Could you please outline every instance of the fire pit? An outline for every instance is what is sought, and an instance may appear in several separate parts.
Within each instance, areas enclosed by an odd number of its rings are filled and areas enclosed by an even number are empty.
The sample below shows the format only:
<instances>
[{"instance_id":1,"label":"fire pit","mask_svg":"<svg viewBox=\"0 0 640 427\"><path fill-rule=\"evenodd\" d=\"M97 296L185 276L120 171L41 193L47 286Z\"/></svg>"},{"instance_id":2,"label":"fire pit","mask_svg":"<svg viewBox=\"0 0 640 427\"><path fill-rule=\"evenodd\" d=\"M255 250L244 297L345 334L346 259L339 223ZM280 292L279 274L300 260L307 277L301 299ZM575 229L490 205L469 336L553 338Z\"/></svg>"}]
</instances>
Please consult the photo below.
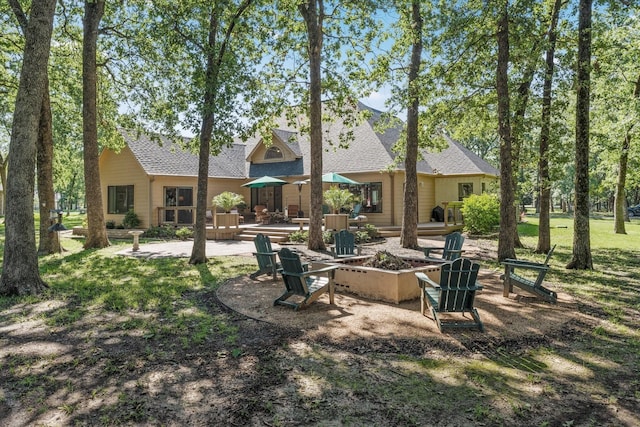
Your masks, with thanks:
<instances>
[{"instance_id":1,"label":"fire pit","mask_svg":"<svg viewBox=\"0 0 640 427\"><path fill-rule=\"evenodd\" d=\"M437 283L440 278L440 268L442 263L420 258L400 257L412 267L395 271L363 266L363 264L373 257L367 256L358 256L333 261L314 264L313 268L336 264L342 265L335 272L335 282L336 290L351 293L376 300L397 303L418 298L421 295L414 272L422 272Z\"/></svg>"}]
</instances>

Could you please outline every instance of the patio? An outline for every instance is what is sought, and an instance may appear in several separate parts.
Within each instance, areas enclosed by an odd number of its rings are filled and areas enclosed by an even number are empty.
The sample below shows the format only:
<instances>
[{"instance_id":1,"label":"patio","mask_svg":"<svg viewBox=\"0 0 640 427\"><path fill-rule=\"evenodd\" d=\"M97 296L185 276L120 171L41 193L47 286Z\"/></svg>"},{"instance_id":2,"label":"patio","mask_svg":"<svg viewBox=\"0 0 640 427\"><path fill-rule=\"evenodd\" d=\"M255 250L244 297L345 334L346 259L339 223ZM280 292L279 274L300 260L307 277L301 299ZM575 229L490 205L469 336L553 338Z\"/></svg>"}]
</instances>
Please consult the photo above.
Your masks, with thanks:
<instances>
[{"instance_id":1,"label":"patio","mask_svg":"<svg viewBox=\"0 0 640 427\"><path fill-rule=\"evenodd\" d=\"M502 283L497 272L481 270L479 280L485 288L476 295L476 304L485 328L485 333L468 330L449 330L441 334L432 318L420 315L420 299L394 304L373 300L338 291L335 295L335 305L329 305L329 296L325 294L303 311L295 312L286 307L273 306L273 302L283 291L282 280L273 281L268 278L253 280L248 277L240 277L226 282L217 290L217 297L227 307L250 318L282 326L305 330L321 336L328 336L332 339L351 338L393 337L398 339L409 338L431 338L435 336L449 340L463 340L465 336L479 334L487 339L496 338L504 340L515 339L530 335L543 336L563 329L579 316L575 302L567 294L559 293L558 304L552 305L535 298L520 296L502 297Z\"/></svg>"}]
</instances>

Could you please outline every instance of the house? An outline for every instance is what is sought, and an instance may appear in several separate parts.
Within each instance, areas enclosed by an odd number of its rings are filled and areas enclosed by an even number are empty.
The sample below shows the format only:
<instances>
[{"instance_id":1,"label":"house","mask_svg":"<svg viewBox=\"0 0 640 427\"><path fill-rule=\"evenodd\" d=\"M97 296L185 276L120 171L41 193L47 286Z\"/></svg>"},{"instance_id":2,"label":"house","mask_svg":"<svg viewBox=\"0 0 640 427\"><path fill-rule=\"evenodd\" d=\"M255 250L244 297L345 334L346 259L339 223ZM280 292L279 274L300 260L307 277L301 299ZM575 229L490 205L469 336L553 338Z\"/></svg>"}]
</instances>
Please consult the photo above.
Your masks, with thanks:
<instances>
[{"instance_id":1,"label":"house","mask_svg":"<svg viewBox=\"0 0 640 427\"><path fill-rule=\"evenodd\" d=\"M100 156L100 170L105 218L120 223L128 210L133 209L141 219L143 227L164 224L193 224L194 218L198 163L197 153L182 150L167 140L161 145L147 136L124 132L126 146L119 153L106 148ZM309 185L286 185L278 187L246 188L241 185L263 176L277 177L291 183L308 179L310 174L309 138L297 129L305 118L301 117L296 125L281 123L272 132L272 139L268 145L259 135L245 142L235 142L219 154L210 158L208 190L208 201L223 191L232 191L242 195L250 208L263 204L270 211L284 212L289 205L296 205L304 213L309 212ZM391 148L401 135L401 128L391 128L382 133L374 131L374 123L381 118L381 112L359 104L358 108L370 110L370 118L351 129L340 121L324 125L323 172L337 172L360 183L356 185L343 185L359 196L362 204L361 213L367 216L369 222L378 226L402 224L404 165L400 164L390 168L396 155ZM432 209L443 202L458 201L470 194L479 194L498 182L499 171L454 140L447 138L449 147L438 153L422 153L423 157L418 164L418 222L431 221ZM346 149L333 146L344 131L351 131L353 136Z\"/></svg>"}]
</instances>

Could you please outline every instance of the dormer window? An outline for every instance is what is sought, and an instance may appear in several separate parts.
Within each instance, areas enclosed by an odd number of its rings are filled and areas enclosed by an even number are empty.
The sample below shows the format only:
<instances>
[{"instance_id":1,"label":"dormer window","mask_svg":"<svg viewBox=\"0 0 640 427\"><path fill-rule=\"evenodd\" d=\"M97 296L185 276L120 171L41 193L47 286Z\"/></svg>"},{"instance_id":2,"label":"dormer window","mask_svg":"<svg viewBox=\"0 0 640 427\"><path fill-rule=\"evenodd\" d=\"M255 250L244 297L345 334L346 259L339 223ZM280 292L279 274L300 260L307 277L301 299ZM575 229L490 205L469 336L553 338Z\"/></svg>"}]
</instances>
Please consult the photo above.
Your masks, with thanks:
<instances>
[{"instance_id":1,"label":"dormer window","mask_svg":"<svg viewBox=\"0 0 640 427\"><path fill-rule=\"evenodd\" d=\"M268 148L264 156L265 161L266 160L277 159L281 159L283 158L283 154L281 149L277 147L273 146L269 148Z\"/></svg>"}]
</instances>

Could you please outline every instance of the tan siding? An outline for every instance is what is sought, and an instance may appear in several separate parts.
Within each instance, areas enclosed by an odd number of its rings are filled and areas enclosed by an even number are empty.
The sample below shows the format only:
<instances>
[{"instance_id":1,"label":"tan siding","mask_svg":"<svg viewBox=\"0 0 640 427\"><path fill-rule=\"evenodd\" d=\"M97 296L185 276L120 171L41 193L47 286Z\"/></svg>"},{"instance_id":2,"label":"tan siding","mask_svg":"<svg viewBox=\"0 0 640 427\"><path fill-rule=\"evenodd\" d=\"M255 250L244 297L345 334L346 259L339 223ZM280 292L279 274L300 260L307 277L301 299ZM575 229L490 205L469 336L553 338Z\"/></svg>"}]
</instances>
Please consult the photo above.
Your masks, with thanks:
<instances>
[{"instance_id":1,"label":"tan siding","mask_svg":"<svg viewBox=\"0 0 640 427\"><path fill-rule=\"evenodd\" d=\"M127 185L134 185L134 210L142 222L140 227L145 228L149 226L150 222L148 206L149 184L149 179L137 161L128 147L124 147L118 155L112 151L107 149L101 154L99 162L103 205L105 214L105 220L114 220L116 224L120 224L124 218L124 214L108 214L108 194L107 190L108 186Z\"/></svg>"},{"instance_id":2,"label":"tan siding","mask_svg":"<svg viewBox=\"0 0 640 427\"><path fill-rule=\"evenodd\" d=\"M470 175L466 176L444 177L438 177L436 180L436 203L441 205L442 201L455 201L459 200L458 183L473 183L473 194L481 194L482 188L482 183L484 182L487 190L490 189L493 183L497 182L497 178L488 177L483 175Z\"/></svg>"}]
</instances>

